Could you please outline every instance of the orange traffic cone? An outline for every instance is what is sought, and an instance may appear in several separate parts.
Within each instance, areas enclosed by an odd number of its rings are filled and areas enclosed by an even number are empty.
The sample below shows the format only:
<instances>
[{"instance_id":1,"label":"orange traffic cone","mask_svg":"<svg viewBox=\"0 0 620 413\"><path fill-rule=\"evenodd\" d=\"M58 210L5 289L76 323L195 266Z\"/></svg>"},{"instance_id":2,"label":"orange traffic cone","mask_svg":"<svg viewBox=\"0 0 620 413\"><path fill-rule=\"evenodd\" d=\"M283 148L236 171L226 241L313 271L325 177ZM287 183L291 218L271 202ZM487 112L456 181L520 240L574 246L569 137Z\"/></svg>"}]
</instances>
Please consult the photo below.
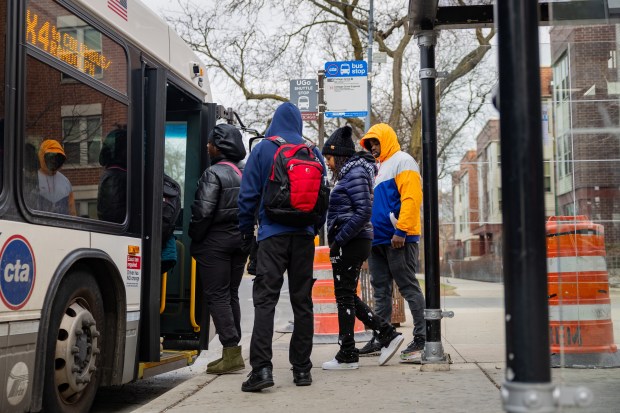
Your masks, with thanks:
<instances>
[{"instance_id":1,"label":"orange traffic cone","mask_svg":"<svg viewBox=\"0 0 620 413\"><path fill-rule=\"evenodd\" d=\"M620 366L620 355L614 342L608 279L606 263L603 226L589 221L587 217L583 216L563 216L551 217L546 225L547 241L547 260L548 272L551 361L552 367L566 367L595 368Z\"/></svg>"},{"instance_id":2,"label":"orange traffic cone","mask_svg":"<svg viewBox=\"0 0 620 413\"><path fill-rule=\"evenodd\" d=\"M312 290L312 297L314 308L314 343L338 343L339 329L337 307L335 297L332 270L329 255L329 247L325 246L315 247L314 266L314 276L316 280ZM370 338L370 333L365 333L365 328L362 322L356 319L354 327L355 341L368 341ZM358 283L357 292L359 295L361 290Z\"/></svg>"}]
</instances>

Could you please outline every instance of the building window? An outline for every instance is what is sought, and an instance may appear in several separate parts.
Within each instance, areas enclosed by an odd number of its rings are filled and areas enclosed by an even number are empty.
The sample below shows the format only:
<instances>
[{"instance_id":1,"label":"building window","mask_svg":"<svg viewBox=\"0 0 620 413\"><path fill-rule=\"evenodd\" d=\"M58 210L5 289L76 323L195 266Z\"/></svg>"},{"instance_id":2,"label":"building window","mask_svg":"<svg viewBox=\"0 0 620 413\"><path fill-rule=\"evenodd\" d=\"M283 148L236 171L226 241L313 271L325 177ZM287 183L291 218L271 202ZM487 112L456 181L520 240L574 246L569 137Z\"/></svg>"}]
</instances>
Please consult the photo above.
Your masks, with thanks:
<instances>
[{"instance_id":1,"label":"building window","mask_svg":"<svg viewBox=\"0 0 620 413\"><path fill-rule=\"evenodd\" d=\"M545 192L551 192L551 166L550 168L551 161L549 160L545 160L543 164L544 170L544 188Z\"/></svg>"},{"instance_id":2,"label":"building window","mask_svg":"<svg viewBox=\"0 0 620 413\"><path fill-rule=\"evenodd\" d=\"M569 63L567 54L564 54L556 63L553 68L554 90L555 120L556 130L558 134L564 133L566 131L570 128L570 94Z\"/></svg>"},{"instance_id":3,"label":"building window","mask_svg":"<svg viewBox=\"0 0 620 413\"><path fill-rule=\"evenodd\" d=\"M98 165L99 154L101 149L102 127L102 120L101 116L85 116L81 117L65 117L62 119L63 133L63 141L65 153L67 157L66 165Z\"/></svg>"},{"instance_id":4,"label":"building window","mask_svg":"<svg viewBox=\"0 0 620 413\"><path fill-rule=\"evenodd\" d=\"M502 192L501 188L498 188L498 207L500 213L502 210Z\"/></svg>"},{"instance_id":5,"label":"building window","mask_svg":"<svg viewBox=\"0 0 620 413\"><path fill-rule=\"evenodd\" d=\"M101 33L74 16L60 16L58 19L58 25L61 38L66 43L74 43L87 51L79 53L77 45L72 52L69 48L66 54L62 59L78 69L94 78L101 79L103 75L103 70L101 65L93 64L102 54L102 37ZM61 75L63 81L73 81L72 77L63 73Z\"/></svg>"},{"instance_id":6,"label":"building window","mask_svg":"<svg viewBox=\"0 0 620 413\"><path fill-rule=\"evenodd\" d=\"M97 199L84 199L82 200L76 200L76 211L78 216L86 218L90 218L97 219Z\"/></svg>"},{"instance_id":7,"label":"building window","mask_svg":"<svg viewBox=\"0 0 620 413\"><path fill-rule=\"evenodd\" d=\"M557 141L558 143L557 154L558 152L558 174L560 178L564 177L572 173L572 141L570 135L564 135Z\"/></svg>"}]
</instances>

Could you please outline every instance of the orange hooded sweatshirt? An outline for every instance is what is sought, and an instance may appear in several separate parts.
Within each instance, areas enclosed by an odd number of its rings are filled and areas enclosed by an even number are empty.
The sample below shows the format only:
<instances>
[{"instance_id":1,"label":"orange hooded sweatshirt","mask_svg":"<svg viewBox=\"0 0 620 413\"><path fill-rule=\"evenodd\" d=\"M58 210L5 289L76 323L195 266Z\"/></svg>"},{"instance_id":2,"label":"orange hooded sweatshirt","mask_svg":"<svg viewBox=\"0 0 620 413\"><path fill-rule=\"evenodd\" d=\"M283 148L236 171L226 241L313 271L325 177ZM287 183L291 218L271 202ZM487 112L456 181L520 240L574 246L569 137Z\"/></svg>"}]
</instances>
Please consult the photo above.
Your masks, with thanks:
<instances>
[{"instance_id":1,"label":"orange hooded sweatshirt","mask_svg":"<svg viewBox=\"0 0 620 413\"><path fill-rule=\"evenodd\" d=\"M75 203L71 183L63 174L58 171L51 171L47 166L45 160L45 154L50 153L61 154L66 160L66 156L60 143L57 140L49 139L42 142L38 154L40 168L38 172L39 194L38 204L37 208L41 210L68 215L76 215Z\"/></svg>"},{"instance_id":2,"label":"orange hooded sweatshirt","mask_svg":"<svg viewBox=\"0 0 620 413\"><path fill-rule=\"evenodd\" d=\"M383 123L372 126L360 142L361 146L365 148L365 141L372 138L379 140L381 147L381 152L378 158L379 166L379 171L375 181L372 217L371 221L373 225L374 233L373 245L390 244L393 234L406 238L406 242L419 242L421 231L422 181L418 164L410 155L402 151L395 132L389 125ZM389 215L393 214L393 220Z\"/></svg>"}]
</instances>

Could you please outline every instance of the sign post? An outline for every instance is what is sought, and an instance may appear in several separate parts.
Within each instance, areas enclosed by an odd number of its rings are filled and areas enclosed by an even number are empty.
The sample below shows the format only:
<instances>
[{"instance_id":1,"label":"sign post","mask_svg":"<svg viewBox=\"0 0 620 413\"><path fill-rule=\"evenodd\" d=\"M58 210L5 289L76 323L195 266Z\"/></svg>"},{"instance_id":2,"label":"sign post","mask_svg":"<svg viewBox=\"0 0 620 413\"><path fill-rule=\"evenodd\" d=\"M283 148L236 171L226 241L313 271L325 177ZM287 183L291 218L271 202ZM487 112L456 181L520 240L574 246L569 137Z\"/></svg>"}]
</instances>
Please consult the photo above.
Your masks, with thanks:
<instances>
[{"instance_id":1,"label":"sign post","mask_svg":"<svg viewBox=\"0 0 620 413\"><path fill-rule=\"evenodd\" d=\"M318 83L316 79L292 79L290 82L290 102L294 104L300 111L302 115L302 120L307 121L316 121L318 118L318 97L317 95Z\"/></svg>"},{"instance_id":2,"label":"sign post","mask_svg":"<svg viewBox=\"0 0 620 413\"><path fill-rule=\"evenodd\" d=\"M329 118L344 117L364 117L368 116L367 104L368 78L367 61L341 61L337 62L325 62L325 93L326 109L325 116Z\"/></svg>"}]
</instances>

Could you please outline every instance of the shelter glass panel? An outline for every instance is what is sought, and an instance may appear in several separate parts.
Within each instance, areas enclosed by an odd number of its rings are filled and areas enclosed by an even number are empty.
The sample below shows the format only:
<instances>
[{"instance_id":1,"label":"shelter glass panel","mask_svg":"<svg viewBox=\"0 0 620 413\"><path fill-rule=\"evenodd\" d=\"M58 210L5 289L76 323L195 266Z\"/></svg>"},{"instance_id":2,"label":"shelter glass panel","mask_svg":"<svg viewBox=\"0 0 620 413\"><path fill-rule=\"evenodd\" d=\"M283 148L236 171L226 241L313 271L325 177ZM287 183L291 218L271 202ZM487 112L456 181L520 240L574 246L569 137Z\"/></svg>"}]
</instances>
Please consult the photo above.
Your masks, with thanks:
<instances>
[{"instance_id":1,"label":"shelter glass panel","mask_svg":"<svg viewBox=\"0 0 620 413\"><path fill-rule=\"evenodd\" d=\"M547 209L553 211L547 222L547 255L551 358L553 382L574 386L584 386L592 392L592 405L570 411L605 412L613 410L620 402L616 386L620 379L620 355L616 343L620 336L620 75L617 61L620 39L617 21L620 3L613 1L589 1L591 7L576 8L577 2L549 3L549 26L540 30L549 40L548 49L553 75L553 133L549 136L553 140L552 175L552 196L547 198Z\"/></svg>"}]
</instances>

